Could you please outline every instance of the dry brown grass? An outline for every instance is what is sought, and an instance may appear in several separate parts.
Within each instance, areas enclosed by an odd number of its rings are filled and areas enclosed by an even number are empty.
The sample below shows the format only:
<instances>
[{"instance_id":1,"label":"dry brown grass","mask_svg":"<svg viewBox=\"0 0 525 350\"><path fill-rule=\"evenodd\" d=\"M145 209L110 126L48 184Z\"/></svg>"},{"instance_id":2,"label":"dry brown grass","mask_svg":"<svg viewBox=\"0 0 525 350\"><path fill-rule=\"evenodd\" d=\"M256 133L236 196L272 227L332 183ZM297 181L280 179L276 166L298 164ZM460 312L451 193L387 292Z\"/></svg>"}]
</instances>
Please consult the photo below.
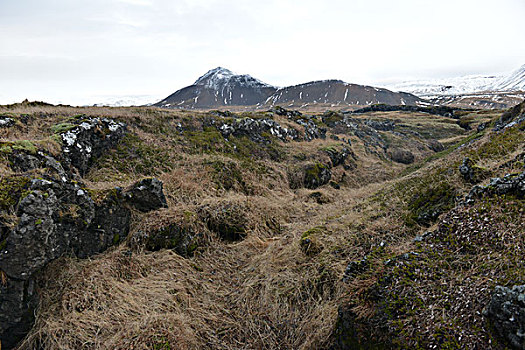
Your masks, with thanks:
<instances>
[{"instance_id":1,"label":"dry brown grass","mask_svg":"<svg viewBox=\"0 0 525 350\"><path fill-rule=\"evenodd\" d=\"M145 215L135 212L130 237L139 231L158 229L170 223L181 221L205 208L214 208L233 203L246 221L247 235L244 240L231 243L224 242L206 228L203 222L191 222L206 237L193 258L183 258L168 250L145 252L139 249L132 252L124 245L88 260L62 259L49 266L41 277L42 302L34 329L20 348L29 350L39 344L48 349L319 349L327 347L337 316L337 308L351 293L364 294L378 279L374 276L356 280L347 286L341 281L346 264L370 253L382 242L387 244L384 255L395 255L411 249L410 241L420 228L407 229L400 217L406 204L406 196L397 190L407 181L421 178L450 162L459 160L462 155L452 155L446 160L438 160L400 179L396 178L407 166L389 162L367 151L359 139L352 136L352 149L357 155L356 168L350 170L334 169L334 179L343 185L339 191L327 185L319 191L329 200L322 205L311 199L312 190L300 189L293 191L289 188L287 172L299 162L295 156L305 162L314 161L330 162L323 148L342 145L330 139L281 144L285 158L278 163L267 159L244 159L231 154L197 151L186 144L184 138L159 131L162 126L181 120L196 123L203 113L159 110L155 108L87 108L18 106L1 112L33 115L32 122L13 130L5 137L11 139L40 139L49 137L51 126L72 115L81 114L111 117L127 122L130 130L146 144L166 150L173 161L172 168L153 173L163 181L169 208ZM95 169L87 176L86 187L100 190L127 185L145 175L139 172L120 173L117 164L108 162L109 169ZM400 118L407 124L433 127L451 122L433 116L396 113L374 114L374 117ZM225 189L217 180L213 165L222 163L241 169L238 175L242 182ZM322 225L315 238L322 248L316 254L305 254L300 245L302 233ZM364 319L373 313L373 305L363 304L354 310ZM459 188L467 188L455 175L445 175ZM120 176L109 179L96 177L99 170ZM284 125L292 123L285 118L276 117ZM379 200L372 195L381 192L387 194ZM421 160L428 150L418 153Z\"/></svg>"}]
</instances>

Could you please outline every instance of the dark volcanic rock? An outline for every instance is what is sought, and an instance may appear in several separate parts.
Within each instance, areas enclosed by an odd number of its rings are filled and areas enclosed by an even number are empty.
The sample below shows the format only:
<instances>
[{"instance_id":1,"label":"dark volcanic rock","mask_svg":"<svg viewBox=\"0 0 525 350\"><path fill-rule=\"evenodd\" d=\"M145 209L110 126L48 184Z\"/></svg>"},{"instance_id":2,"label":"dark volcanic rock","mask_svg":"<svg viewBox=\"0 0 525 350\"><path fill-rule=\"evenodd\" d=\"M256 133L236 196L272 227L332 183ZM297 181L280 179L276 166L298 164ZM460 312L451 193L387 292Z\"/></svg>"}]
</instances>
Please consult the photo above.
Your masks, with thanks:
<instances>
[{"instance_id":1,"label":"dark volcanic rock","mask_svg":"<svg viewBox=\"0 0 525 350\"><path fill-rule=\"evenodd\" d=\"M391 159L396 162L399 163L406 164L410 164L414 162L414 156L410 151L402 149L394 149L388 152L388 153Z\"/></svg>"},{"instance_id":2,"label":"dark volcanic rock","mask_svg":"<svg viewBox=\"0 0 525 350\"><path fill-rule=\"evenodd\" d=\"M15 177L3 180L4 190L8 186L15 186L6 192L10 196L1 203L3 208L13 211L17 217L12 227L0 222L0 341L4 349L12 349L31 328L39 298L35 288L35 281L40 271L51 261L67 254L71 254L80 258L85 258L104 251L109 247L119 242L128 235L131 218L130 205L142 211L154 210L166 206L166 200L162 190L162 182L155 179L145 179L136 184L127 192L123 193L117 188L98 204L93 201L89 192L79 182L70 180L74 175L66 172L59 162L52 157L42 153L30 154L19 152L14 152L11 159L12 167L20 171L28 171L34 169L47 168L43 179L32 179L25 177ZM106 140L100 142L107 146L113 143ZM94 149L101 147L94 145Z\"/></svg>"},{"instance_id":3,"label":"dark volcanic rock","mask_svg":"<svg viewBox=\"0 0 525 350\"><path fill-rule=\"evenodd\" d=\"M477 199L482 197L485 195L503 195L507 194L514 195L519 198L525 197L525 171L519 174L508 174L501 178L493 178L487 186L481 186L477 185L473 187L464 200L468 204L473 202Z\"/></svg>"},{"instance_id":4,"label":"dark volcanic rock","mask_svg":"<svg viewBox=\"0 0 525 350\"><path fill-rule=\"evenodd\" d=\"M289 118L294 118L301 117L302 115L302 113L298 111L294 110L288 110L279 106L276 106L271 109L268 111L274 113L280 116L285 116Z\"/></svg>"},{"instance_id":5,"label":"dark volcanic rock","mask_svg":"<svg viewBox=\"0 0 525 350\"><path fill-rule=\"evenodd\" d=\"M193 255L194 250L198 247L199 239L202 235L201 233L197 233L192 227L183 225L179 223L173 223L166 226L148 233L145 239L145 249L152 251L156 251L162 249L172 249L178 254L185 257L189 257Z\"/></svg>"},{"instance_id":6,"label":"dark volcanic rock","mask_svg":"<svg viewBox=\"0 0 525 350\"><path fill-rule=\"evenodd\" d=\"M0 296L0 339L3 345L17 343L33 323L34 311L39 299L33 288L36 274L50 262L58 257L71 253L80 258L85 258L104 251L109 247L119 242L129 234L131 214L125 203L129 203L144 211L157 209L166 205L161 182L155 179L146 179L133 186L131 191L125 195L116 190L108 196L99 204L95 204L88 192L75 182L34 179L29 183L28 194L20 200L16 214L19 218L16 227L7 231L2 225L2 248L0 252L0 274L4 274L7 284L3 286Z\"/></svg>"},{"instance_id":7,"label":"dark volcanic rock","mask_svg":"<svg viewBox=\"0 0 525 350\"><path fill-rule=\"evenodd\" d=\"M496 122L494 128L495 131L499 131L506 128L511 127L515 125L523 123L525 120L525 101L521 103L502 114L502 115Z\"/></svg>"},{"instance_id":8,"label":"dark volcanic rock","mask_svg":"<svg viewBox=\"0 0 525 350\"><path fill-rule=\"evenodd\" d=\"M395 123L394 122L390 120L386 120L382 121L367 119L364 124L376 130L383 131L393 131L395 127Z\"/></svg>"},{"instance_id":9,"label":"dark volcanic rock","mask_svg":"<svg viewBox=\"0 0 525 350\"><path fill-rule=\"evenodd\" d=\"M442 143L436 140L433 139L428 141L428 146L432 151L436 152L440 152L444 150L445 148Z\"/></svg>"},{"instance_id":10,"label":"dark volcanic rock","mask_svg":"<svg viewBox=\"0 0 525 350\"><path fill-rule=\"evenodd\" d=\"M41 152L34 154L22 151L15 151L9 155L10 166L14 171L21 172L27 172L35 169L44 168L48 169L47 175L53 174L58 176L58 179L65 182L69 178L69 174L65 170L61 164L54 158Z\"/></svg>"},{"instance_id":11,"label":"dark volcanic rock","mask_svg":"<svg viewBox=\"0 0 525 350\"><path fill-rule=\"evenodd\" d=\"M488 305L484 311L484 315L489 319L496 334L507 341L514 349L525 349L525 285L521 285L510 288L501 286L497 286Z\"/></svg>"},{"instance_id":12,"label":"dark volcanic rock","mask_svg":"<svg viewBox=\"0 0 525 350\"><path fill-rule=\"evenodd\" d=\"M325 165L320 163L310 165L306 166L304 170L304 186L309 189L314 189L326 184L330 181L331 177L331 172L329 168Z\"/></svg>"},{"instance_id":13,"label":"dark volcanic rock","mask_svg":"<svg viewBox=\"0 0 525 350\"><path fill-rule=\"evenodd\" d=\"M94 158L99 157L106 149L114 147L126 133L126 124L115 122L114 120L103 118L90 118L83 121L76 127L60 135L64 144L63 151L64 160L78 169L82 176L86 173Z\"/></svg>"},{"instance_id":14,"label":"dark volcanic rock","mask_svg":"<svg viewBox=\"0 0 525 350\"><path fill-rule=\"evenodd\" d=\"M262 143L268 143L271 141L262 134L270 134L285 142L298 139L299 137L297 130L290 128L290 129L283 127L277 122L271 119L258 119L246 118L237 120L232 123L224 123L217 128L226 139L232 135L237 137L246 136L255 142Z\"/></svg>"},{"instance_id":15,"label":"dark volcanic rock","mask_svg":"<svg viewBox=\"0 0 525 350\"><path fill-rule=\"evenodd\" d=\"M159 180L155 178L148 178L140 181L132 186L124 195L128 203L139 211L146 212L163 208L167 208L167 202L163 192L163 183Z\"/></svg>"}]
</instances>

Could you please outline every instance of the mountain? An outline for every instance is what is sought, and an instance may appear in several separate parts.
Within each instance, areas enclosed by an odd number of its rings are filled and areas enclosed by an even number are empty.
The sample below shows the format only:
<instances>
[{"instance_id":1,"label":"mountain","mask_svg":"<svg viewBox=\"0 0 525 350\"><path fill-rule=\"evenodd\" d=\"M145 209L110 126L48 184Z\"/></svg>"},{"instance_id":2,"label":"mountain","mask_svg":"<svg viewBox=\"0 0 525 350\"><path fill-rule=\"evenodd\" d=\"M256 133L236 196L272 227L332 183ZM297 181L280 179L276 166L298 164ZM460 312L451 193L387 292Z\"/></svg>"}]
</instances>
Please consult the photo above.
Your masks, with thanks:
<instances>
[{"instance_id":1,"label":"mountain","mask_svg":"<svg viewBox=\"0 0 525 350\"><path fill-rule=\"evenodd\" d=\"M248 75L238 75L225 68L218 67L211 70L196 80L194 84L177 91L163 100L154 105L160 107L189 109L202 108L216 108L224 106L244 106L255 105L264 100L278 89Z\"/></svg>"},{"instance_id":2,"label":"mountain","mask_svg":"<svg viewBox=\"0 0 525 350\"><path fill-rule=\"evenodd\" d=\"M423 98L434 98L440 96L449 96L479 93L508 92L525 91L525 64L510 74L501 76L495 75L471 75L441 79L406 81L385 86L394 91L403 91L411 93Z\"/></svg>"},{"instance_id":3,"label":"mountain","mask_svg":"<svg viewBox=\"0 0 525 350\"><path fill-rule=\"evenodd\" d=\"M490 90L497 91L525 91L525 64L518 69L509 75L498 80L491 86Z\"/></svg>"},{"instance_id":4,"label":"mountain","mask_svg":"<svg viewBox=\"0 0 525 350\"><path fill-rule=\"evenodd\" d=\"M485 75L470 75L444 79L418 80L412 81L406 81L399 83L388 85L386 87L395 91L403 91L411 93L421 97L433 97L447 95L454 95L467 94L484 91L490 86L494 84L502 78L501 76Z\"/></svg>"},{"instance_id":5,"label":"mountain","mask_svg":"<svg viewBox=\"0 0 525 350\"><path fill-rule=\"evenodd\" d=\"M188 109L204 109L241 106L251 106L258 108L280 105L298 108L317 106L331 107L338 106L360 106L380 103L391 104L415 104L421 101L418 97L407 93L393 92L385 89L346 83L339 80L328 80L318 81L282 88L276 88L248 75L238 75L227 69L219 67L209 71L201 77L192 85L177 91L163 100L153 105L158 107Z\"/></svg>"},{"instance_id":6,"label":"mountain","mask_svg":"<svg viewBox=\"0 0 525 350\"><path fill-rule=\"evenodd\" d=\"M266 100L265 105L280 105L297 108L302 108L314 105L347 106L353 106L377 104L381 103L395 105L414 105L421 101L418 97L408 93L399 92L395 92L385 89L346 83L339 80L322 80L278 89L275 93Z\"/></svg>"}]
</instances>

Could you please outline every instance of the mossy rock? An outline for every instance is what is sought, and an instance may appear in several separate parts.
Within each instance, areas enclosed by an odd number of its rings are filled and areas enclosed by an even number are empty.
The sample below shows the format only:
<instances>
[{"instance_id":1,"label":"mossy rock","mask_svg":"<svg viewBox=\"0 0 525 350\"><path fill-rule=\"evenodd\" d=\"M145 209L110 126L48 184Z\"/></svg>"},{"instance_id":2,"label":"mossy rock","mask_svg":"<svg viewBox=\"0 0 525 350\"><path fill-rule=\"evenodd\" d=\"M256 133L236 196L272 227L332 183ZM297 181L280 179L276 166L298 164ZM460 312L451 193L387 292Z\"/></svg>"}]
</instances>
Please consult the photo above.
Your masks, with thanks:
<instances>
[{"instance_id":1,"label":"mossy rock","mask_svg":"<svg viewBox=\"0 0 525 350\"><path fill-rule=\"evenodd\" d=\"M304 170L304 186L309 189L314 189L326 184L330 181L331 177L331 172L329 167L321 163L317 163L306 166Z\"/></svg>"},{"instance_id":2,"label":"mossy rock","mask_svg":"<svg viewBox=\"0 0 525 350\"><path fill-rule=\"evenodd\" d=\"M407 225L412 226L416 223L425 226L429 226L443 213L454 207L457 194L456 188L445 182L430 185L419 189L416 188L414 193L407 206L409 213L406 218Z\"/></svg>"},{"instance_id":3,"label":"mossy rock","mask_svg":"<svg viewBox=\"0 0 525 350\"><path fill-rule=\"evenodd\" d=\"M9 177L4 177L0 179L0 209L5 210L12 210L16 205L20 199L23 195L28 186L30 179L26 177L18 176L11 176Z\"/></svg>"},{"instance_id":4,"label":"mossy rock","mask_svg":"<svg viewBox=\"0 0 525 350\"><path fill-rule=\"evenodd\" d=\"M157 251L161 249L172 249L178 254L185 257L192 257L199 244L199 239L202 235L195 232L193 227L179 223L173 223L171 224L149 233L145 245L146 249L152 251Z\"/></svg>"},{"instance_id":5,"label":"mossy rock","mask_svg":"<svg viewBox=\"0 0 525 350\"><path fill-rule=\"evenodd\" d=\"M409 164L413 163L415 158L413 154L410 151L403 149L396 148L388 152L389 157L395 162L403 164Z\"/></svg>"},{"instance_id":6,"label":"mossy rock","mask_svg":"<svg viewBox=\"0 0 525 350\"><path fill-rule=\"evenodd\" d=\"M323 250L323 246L319 241L318 236L326 232L327 231L326 227L322 226L318 226L304 232L301 236L300 245L301 250L307 255L312 256L319 254Z\"/></svg>"},{"instance_id":7,"label":"mossy rock","mask_svg":"<svg viewBox=\"0 0 525 350\"><path fill-rule=\"evenodd\" d=\"M325 112L322 116L322 119L323 123L329 127L334 127L340 122L344 119L344 115L342 113L333 111L327 111L329 112Z\"/></svg>"}]
</instances>

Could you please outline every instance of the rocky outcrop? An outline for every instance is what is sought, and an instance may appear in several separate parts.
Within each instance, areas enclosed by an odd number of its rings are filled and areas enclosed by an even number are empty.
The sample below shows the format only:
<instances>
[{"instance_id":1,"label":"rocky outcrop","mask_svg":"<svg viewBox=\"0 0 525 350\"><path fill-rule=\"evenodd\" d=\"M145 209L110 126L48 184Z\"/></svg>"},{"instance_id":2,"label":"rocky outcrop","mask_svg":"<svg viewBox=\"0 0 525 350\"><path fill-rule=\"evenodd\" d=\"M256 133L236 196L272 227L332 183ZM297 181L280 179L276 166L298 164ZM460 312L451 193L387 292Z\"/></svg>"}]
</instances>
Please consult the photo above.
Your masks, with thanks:
<instances>
[{"instance_id":1,"label":"rocky outcrop","mask_svg":"<svg viewBox=\"0 0 525 350\"><path fill-rule=\"evenodd\" d=\"M306 166L304 170L304 187L309 189L313 189L317 188L326 184L330 181L331 177L331 172L328 166L321 163L317 163Z\"/></svg>"},{"instance_id":2,"label":"rocky outcrop","mask_svg":"<svg viewBox=\"0 0 525 350\"><path fill-rule=\"evenodd\" d=\"M48 175L54 175L58 179L65 182L71 175L67 172L66 172L61 163L56 160L55 158L40 151L34 154L21 151L13 151L8 157L12 169L17 172L27 172L35 169L46 168L48 171Z\"/></svg>"},{"instance_id":3,"label":"rocky outcrop","mask_svg":"<svg viewBox=\"0 0 525 350\"><path fill-rule=\"evenodd\" d=\"M495 333L515 349L525 350L525 285L516 285L511 288L500 286L496 286L489 303L485 309L484 314L489 320Z\"/></svg>"},{"instance_id":4,"label":"rocky outcrop","mask_svg":"<svg viewBox=\"0 0 525 350\"><path fill-rule=\"evenodd\" d=\"M163 208L167 208L167 202L163 192L163 183L159 180L155 178L148 178L140 181L132 186L124 195L128 203L136 209L142 212L147 212Z\"/></svg>"},{"instance_id":5,"label":"rocky outcrop","mask_svg":"<svg viewBox=\"0 0 525 350\"><path fill-rule=\"evenodd\" d=\"M85 174L95 158L100 156L107 149L115 146L125 134L126 130L126 125L108 118L90 118L82 121L76 126L64 133L60 134L63 142L63 157L66 163L75 166L81 175Z\"/></svg>"},{"instance_id":6,"label":"rocky outcrop","mask_svg":"<svg viewBox=\"0 0 525 350\"><path fill-rule=\"evenodd\" d=\"M373 112L403 111L410 112L420 112L448 117L456 118L456 111L467 111L470 109L464 109L454 108L446 106L432 106L428 107L409 105L395 105L379 104L375 104L370 106L359 109L350 113L359 114Z\"/></svg>"},{"instance_id":7,"label":"rocky outcrop","mask_svg":"<svg viewBox=\"0 0 525 350\"><path fill-rule=\"evenodd\" d=\"M246 136L255 142L262 143L268 143L271 141L262 135L269 134L276 137L284 142L296 140L300 137L296 129L282 127L279 123L271 119L259 119L245 118L236 120L231 123L223 123L218 125L218 129L221 133L223 137L227 138L232 135L237 137Z\"/></svg>"},{"instance_id":8,"label":"rocky outcrop","mask_svg":"<svg viewBox=\"0 0 525 350\"><path fill-rule=\"evenodd\" d=\"M11 118L4 116L0 116L0 128L7 128L12 126L15 124L15 120Z\"/></svg>"},{"instance_id":9,"label":"rocky outcrop","mask_svg":"<svg viewBox=\"0 0 525 350\"><path fill-rule=\"evenodd\" d=\"M326 128L318 127L318 125L313 121L313 117L308 117L304 117L293 120L298 124L304 127L304 135L305 133L304 139L307 141L311 141L315 139L326 139L326 132L327 132Z\"/></svg>"},{"instance_id":10,"label":"rocky outcrop","mask_svg":"<svg viewBox=\"0 0 525 350\"><path fill-rule=\"evenodd\" d=\"M388 154L391 159L395 162L405 164L410 164L414 162L414 155L410 151L403 149L402 149L397 148L392 150L388 151Z\"/></svg>"},{"instance_id":11,"label":"rocky outcrop","mask_svg":"<svg viewBox=\"0 0 525 350\"><path fill-rule=\"evenodd\" d=\"M280 116L285 116L289 118L294 118L301 117L303 114L300 112L296 110L288 110L280 106L275 106L269 110L269 112L274 113Z\"/></svg>"},{"instance_id":12,"label":"rocky outcrop","mask_svg":"<svg viewBox=\"0 0 525 350\"><path fill-rule=\"evenodd\" d=\"M507 195L505 194L513 195L519 198L525 197L525 171L519 174L508 174L501 178L493 178L487 186L481 186L477 185L473 187L465 199L466 204L473 203L475 200L487 195L491 196L496 195Z\"/></svg>"},{"instance_id":13,"label":"rocky outcrop","mask_svg":"<svg viewBox=\"0 0 525 350\"><path fill-rule=\"evenodd\" d=\"M525 102L522 102L504 113L502 115L496 122L494 126L494 131L499 131L509 127L523 123L525 120Z\"/></svg>"},{"instance_id":14,"label":"rocky outcrop","mask_svg":"<svg viewBox=\"0 0 525 350\"><path fill-rule=\"evenodd\" d=\"M355 154L349 149L345 147L344 147L339 151L334 148L329 148L325 150L328 155L329 155L331 162L332 167L337 167L335 166L343 165L347 171L350 167L347 165L345 163L349 156L352 156L355 160Z\"/></svg>"},{"instance_id":15,"label":"rocky outcrop","mask_svg":"<svg viewBox=\"0 0 525 350\"><path fill-rule=\"evenodd\" d=\"M480 182L484 179L489 176L490 172L488 170L475 165L475 164L470 158L465 158L459 168L459 171L462 176L464 180L472 184L475 184Z\"/></svg>"},{"instance_id":16,"label":"rocky outcrop","mask_svg":"<svg viewBox=\"0 0 525 350\"><path fill-rule=\"evenodd\" d=\"M131 218L131 207L144 212L166 207L166 200L162 191L162 182L156 179L144 179L123 192L120 188L104 192L102 199L94 200L93 192L86 188L70 166L75 167L81 175L86 172L94 159L110 147L115 146L125 132L125 125L108 119L90 118L83 121L60 135L63 141L63 153L58 159L39 151L14 150L8 155L12 170L27 174L2 180L0 203L1 208L14 213L10 223L0 222L0 344L5 349L13 348L16 344L31 328L39 298L35 283L39 273L50 262L64 255L72 255L82 259L104 251L122 240L128 235ZM39 178L33 178L31 171L38 169Z\"/></svg>"},{"instance_id":17,"label":"rocky outcrop","mask_svg":"<svg viewBox=\"0 0 525 350\"><path fill-rule=\"evenodd\" d=\"M25 195L20 198L16 211L18 223L13 229L3 234L2 248L0 252L0 272L5 275L6 282L0 297L1 309L9 308L0 314L0 338L4 347L15 344L20 338L13 335L12 329L29 329L32 322L32 311L38 299L33 289L34 279L37 273L51 261L66 254L72 254L80 258L85 258L104 251L111 246L119 242L128 235L131 217L127 202L143 210L154 210L166 205L159 198L164 198L164 194L159 195L158 190L162 190L162 184L143 188L139 192L133 191L147 183L159 183L157 179L146 179L137 184L126 194L116 190L98 204L94 202L88 191L75 181L55 181L39 179L33 179L28 182L25 189ZM130 196L135 201L129 202Z\"/></svg>"},{"instance_id":18,"label":"rocky outcrop","mask_svg":"<svg viewBox=\"0 0 525 350\"><path fill-rule=\"evenodd\" d=\"M378 121L380 120L373 120L369 119L365 121L365 125L366 125L376 130L383 131L393 131L395 127L395 125L394 121L390 120Z\"/></svg>"}]
</instances>

